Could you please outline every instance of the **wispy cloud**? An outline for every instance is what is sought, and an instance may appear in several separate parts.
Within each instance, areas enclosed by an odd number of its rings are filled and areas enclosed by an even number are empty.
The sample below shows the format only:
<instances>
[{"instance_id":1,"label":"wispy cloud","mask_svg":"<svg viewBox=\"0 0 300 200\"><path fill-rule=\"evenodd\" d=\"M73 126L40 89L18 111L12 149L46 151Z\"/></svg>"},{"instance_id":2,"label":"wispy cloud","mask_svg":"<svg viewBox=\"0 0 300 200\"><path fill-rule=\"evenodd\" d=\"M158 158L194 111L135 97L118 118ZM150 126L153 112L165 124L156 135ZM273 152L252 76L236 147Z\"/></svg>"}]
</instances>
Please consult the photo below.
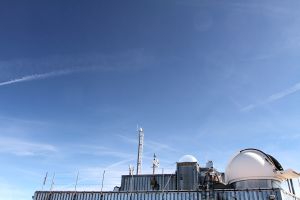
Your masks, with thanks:
<instances>
[{"instance_id":1,"label":"wispy cloud","mask_svg":"<svg viewBox=\"0 0 300 200\"><path fill-rule=\"evenodd\" d=\"M124 135L118 134L116 135L119 137L124 141L128 143L134 144L138 144L138 142L137 138L135 139Z\"/></svg>"},{"instance_id":2,"label":"wispy cloud","mask_svg":"<svg viewBox=\"0 0 300 200\"><path fill-rule=\"evenodd\" d=\"M44 79L57 76L65 75L77 72L92 70L112 71L135 70L141 69L152 65L154 61L153 57L145 54L144 49L135 49L137 50L132 50L115 54L107 55L103 54L75 55L68 55L50 56L42 58L36 59L27 59L4 61L0 61L0 86L8 85L23 82Z\"/></svg>"},{"instance_id":3,"label":"wispy cloud","mask_svg":"<svg viewBox=\"0 0 300 200\"><path fill-rule=\"evenodd\" d=\"M30 190L26 190L22 188L18 187L12 185L7 183L7 180L2 180L1 178L0 183L0 193L1 199L9 200L13 200L17 199L20 200L24 200L28 199L28 197L32 195L32 191Z\"/></svg>"},{"instance_id":4,"label":"wispy cloud","mask_svg":"<svg viewBox=\"0 0 300 200\"><path fill-rule=\"evenodd\" d=\"M242 108L241 109L242 112L246 112L251 110L260 105L262 104L250 104Z\"/></svg>"},{"instance_id":5,"label":"wispy cloud","mask_svg":"<svg viewBox=\"0 0 300 200\"><path fill-rule=\"evenodd\" d=\"M300 90L300 82L296 84L291 87L284 90L280 92L274 94L269 97L266 102L268 103L274 101L278 100L296 92Z\"/></svg>"},{"instance_id":6,"label":"wispy cloud","mask_svg":"<svg viewBox=\"0 0 300 200\"><path fill-rule=\"evenodd\" d=\"M64 75L80 71L81 70L62 70L60 71L54 71L46 73L40 74L35 74L26 76L19 78L13 79L8 81L0 82L0 86L2 86L14 84L22 82L31 81L35 80L44 79L52 77Z\"/></svg>"},{"instance_id":7,"label":"wispy cloud","mask_svg":"<svg viewBox=\"0 0 300 200\"><path fill-rule=\"evenodd\" d=\"M275 93L271 95L266 99L259 102L255 104L250 104L242 108L241 111L248 112L246 111L250 111L259 106L263 105L268 104L286 97L287 96L297 92L300 91L300 82L288 88L277 93Z\"/></svg>"},{"instance_id":8,"label":"wispy cloud","mask_svg":"<svg viewBox=\"0 0 300 200\"><path fill-rule=\"evenodd\" d=\"M113 149L101 146L87 145L76 145L77 149L79 149L79 153L92 155L99 156L110 156L118 158L123 158L128 159L135 158L135 155L133 154L128 153L114 150Z\"/></svg>"},{"instance_id":9,"label":"wispy cloud","mask_svg":"<svg viewBox=\"0 0 300 200\"><path fill-rule=\"evenodd\" d=\"M50 123L48 122L34 119L27 119L12 117L10 116L0 115L0 125L1 123L1 122L5 122L7 124L14 124L14 126L17 124L24 124L41 125L45 125Z\"/></svg>"},{"instance_id":10,"label":"wispy cloud","mask_svg":"<svg viewBox=\"0 0 300 200\"><path fill-rule=\"evenodd\" d=\"M166 150L174 152L178 152L177 150L169 145L162 143L154 141L150 141L152 140L148 141L145 145L149 146L151 149L158 150Z\"/></svg>"},{"instance_id":11,"label":"wispy cloud","mask_svg":"<svg viewBox=\"0 0 300 200\"><path fill-rule=\"evenodd\" d=\"M80 190L91 190L98 191L101 189L101 185L103 173L105 171L104 185L103 190L112 190L116 185L120 185L121 181L121 176L128 173L128 169L127 167L130 162L135 159L125 159L115 162L113 162L105 166L93 166L83 167L78 170L79 174L77 189ZM76 173L65 175L62 179L60 174L57 174L57 179L55 182L55 186L54 190L74 190L75 183L77 172Z\"/></svg>"},{"instance_id":12,"label":"wispy cloud","mask_svg":"<svg viewBox=\"0 0 300 200\"><path fill-rule=\"evenodd\" d=\"M57 152L59 150L54 146L49 144L32 142L15 138L4 137L0 137L0 153L8 153L13 154L19 156L31 156L42 155L53 152Z\"/></svg>"},{"instance_id":13,"label":"wispy cloud","mask_svg":"<svg viewBox=\"0 0 300 200\"><path fill-rule=\"evenodd\" d=\"M151 140L146 140L148 141L145 141L144 145L150 148L151 149L158 151L161 150L175 151L177 151L176 149L166 144ZM138 143L138 140L130 137L118 134L117 136L121 138L124 141L129 143L136 144Z\"/></svg>"},{"instance_id":14,"label":"wispy cloud","mask_svg":"<svg viewBox=\"0 0 300 200\"><path fill-rule=\"evenodd\" d=\"M79 176L77 188L79 190L100 190L103 172L105 171L105 178L103 190L112 190L115 186L120 184L121 180L121 175L128 173L128 165L132 163L136 159L136 155L111 149L107 147L102 146L88 145L76 145L76 150L70 153L75 153L78 157L78 153L81 154L96 156L101 160L103 156L114 157L110 161L106 161L96 166L86 165L84 163L76 170L72 173L62 174L57 172L55 183L54 190L74 190L75 183L77 172L79 172ZM69 154L70 152L64 152Z\"/></svg>"}]
</instances>

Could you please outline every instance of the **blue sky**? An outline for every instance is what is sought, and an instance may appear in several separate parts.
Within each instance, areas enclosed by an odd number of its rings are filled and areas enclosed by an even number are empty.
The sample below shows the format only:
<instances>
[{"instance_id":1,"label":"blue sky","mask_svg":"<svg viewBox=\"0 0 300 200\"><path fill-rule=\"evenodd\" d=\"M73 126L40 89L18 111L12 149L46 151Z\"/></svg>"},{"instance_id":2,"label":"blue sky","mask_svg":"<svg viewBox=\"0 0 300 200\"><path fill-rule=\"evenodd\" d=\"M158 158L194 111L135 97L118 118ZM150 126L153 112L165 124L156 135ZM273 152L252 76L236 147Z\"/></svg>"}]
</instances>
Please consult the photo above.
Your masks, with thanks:
<instances>
[{"instance_id":1,"label":"blue sky","mask_svg":"<svg viewBox=\"0 0 300 200\"><path fill-rule=\"evenodd\" d=\"M35 190L41 189L45 172L50 173L45 189L50 187L51 178L55 172L55 189L73 189L78 170L79 172L79 189L100 189L102 172L106 169L105 189L110 189L119 184L119 175L128 173L128 165L136 163L137 140L136 125L140 124L145 129L145 147L143 173L151 172L151 156L156 153L165 172L173 172L177 160L184 154L194 154L202 167L207 160L213 160L217 169L224 170L229 157L240 149L251 147L261 149L273 155L282 163L283 167L299 170L300 111L299 107L300 97L300 2L296 1L203 1L189 0L117 1L21 1L17 2L1 1L0 10L0 195L7 200L30 199Z\"/></svg>"}]
</instances>

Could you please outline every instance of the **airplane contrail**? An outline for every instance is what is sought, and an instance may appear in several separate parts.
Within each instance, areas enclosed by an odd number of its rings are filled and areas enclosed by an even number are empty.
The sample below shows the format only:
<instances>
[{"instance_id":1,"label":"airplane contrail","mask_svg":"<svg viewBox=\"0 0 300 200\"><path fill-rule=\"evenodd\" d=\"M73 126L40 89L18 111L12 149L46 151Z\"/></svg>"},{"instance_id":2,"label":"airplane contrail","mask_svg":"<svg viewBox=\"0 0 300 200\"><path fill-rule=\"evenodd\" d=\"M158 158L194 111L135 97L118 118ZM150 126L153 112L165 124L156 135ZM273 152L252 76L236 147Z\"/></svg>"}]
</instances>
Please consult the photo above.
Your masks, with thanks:
<instances>
[{"instance_id":1,"label":"airplane contrail","mask_svg":"<svg viewBox=\"0 0 300 200\"><path fill-rule=\"evenodd\" d=\"M266 99L255 104L252 104L248 105L241 109L241 111L249 111L257 107L258 106L263 105L276 101L285 97L292 94L297 92L300 91L300 82L297 83L290 87L277 93L275 93L271 95Z\"/></svg>"},{"instance_id":2,"label":"airplane contrail","mask_svg":"<svg viewBox=\"0 0 300 200\"><path fill-rule=\"evenodd\" d=\"M55 71L46 73L38 74L29 75L19 78L13 79L8 81L0 82L0 86L10 85L13 84L23 82L30 81L34 80L43 79L56 76L64 75L72 73L79 71L80 70L61 70L59 71Z\"/></svg>"}]
</instances>

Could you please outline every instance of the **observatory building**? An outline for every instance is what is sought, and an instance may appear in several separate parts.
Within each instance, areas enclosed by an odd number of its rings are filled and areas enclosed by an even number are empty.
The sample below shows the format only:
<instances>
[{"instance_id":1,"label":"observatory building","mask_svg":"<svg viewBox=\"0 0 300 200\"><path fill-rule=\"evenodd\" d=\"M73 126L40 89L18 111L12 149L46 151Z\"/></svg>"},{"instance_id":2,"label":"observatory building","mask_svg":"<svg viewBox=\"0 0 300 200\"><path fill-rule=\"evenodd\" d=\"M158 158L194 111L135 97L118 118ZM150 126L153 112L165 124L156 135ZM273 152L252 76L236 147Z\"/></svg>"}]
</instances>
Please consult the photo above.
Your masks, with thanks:
<instances>
[{"instance_id":1,"label":"observatory building","mask_svg":"<svg viewBox=\"0 0 300 200\"><path fill-rule=\"evenodd\" d=\"M245 149L238 152L229 162L224 173L214 168L212 161L208 161L205 166L202 167L194 156L190 155L186 155L180 158L176 164L176 172L173 174L137 174L123 175L121 179L121 185L113 190L108 192L94 191L36 191L33 197L34 200L130 200L202 200L206 199L227 200L235 199L238 200L265 200L269 199L284 200L300 200L296 195L292 180L294 178L298 178L300 174L290 169L284 170L279 162L273 157L257 149ZM282 186L286 182L288 187L285 191Z\"/></svg>"},{"instance_id":2,"label":"observatory building","mask_svg":"<svg viewBox=\"0 0 300 200\"><path fill-rule=\"evenodd\" d=\"M176 171L171 174L155 174L155 169L160 164L154 153L153 166L153 174L141 174L142 155L144 134L142 129L139 129L139 140L137 164L138 173L134 174L131 168L128 175L122 175L121 180L121 184L112 191L52 191L36 191L32 200L209 200L274 200L300 200L296 195L292 179L299 178L300 174L290 169L284 170L280 163L272 156L258 149L245 149L238 152L229 160L225 172L218 171L214 166L212 161L208 161L205 165L198 163L198 161L193 155L183 155L176 163Z\"/></svg>"}]
</instances>

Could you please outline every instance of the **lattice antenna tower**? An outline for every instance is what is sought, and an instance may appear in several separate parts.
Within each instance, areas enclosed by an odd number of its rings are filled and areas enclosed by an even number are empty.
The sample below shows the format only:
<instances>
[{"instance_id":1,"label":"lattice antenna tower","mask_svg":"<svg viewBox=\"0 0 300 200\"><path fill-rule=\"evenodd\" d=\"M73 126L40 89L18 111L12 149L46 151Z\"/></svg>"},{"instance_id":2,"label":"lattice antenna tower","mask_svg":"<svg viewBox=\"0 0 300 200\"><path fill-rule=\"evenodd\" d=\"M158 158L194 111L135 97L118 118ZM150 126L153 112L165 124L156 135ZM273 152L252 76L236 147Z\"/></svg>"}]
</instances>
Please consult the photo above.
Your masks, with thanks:
<instances>
[{"instance_id":1,"label":"lattice antenna tower","mask_svg":"<svg viewBox=\"0 0 300 200\"><path fill-rule=\"evenodd\" d=\"M138 144L138 151L137 164L136 173L137 175L141 174L142 162L143 149L144 141L144 132L143 128L139 127L137 127L139 141Z\"/></svg>"}]
</instances>

